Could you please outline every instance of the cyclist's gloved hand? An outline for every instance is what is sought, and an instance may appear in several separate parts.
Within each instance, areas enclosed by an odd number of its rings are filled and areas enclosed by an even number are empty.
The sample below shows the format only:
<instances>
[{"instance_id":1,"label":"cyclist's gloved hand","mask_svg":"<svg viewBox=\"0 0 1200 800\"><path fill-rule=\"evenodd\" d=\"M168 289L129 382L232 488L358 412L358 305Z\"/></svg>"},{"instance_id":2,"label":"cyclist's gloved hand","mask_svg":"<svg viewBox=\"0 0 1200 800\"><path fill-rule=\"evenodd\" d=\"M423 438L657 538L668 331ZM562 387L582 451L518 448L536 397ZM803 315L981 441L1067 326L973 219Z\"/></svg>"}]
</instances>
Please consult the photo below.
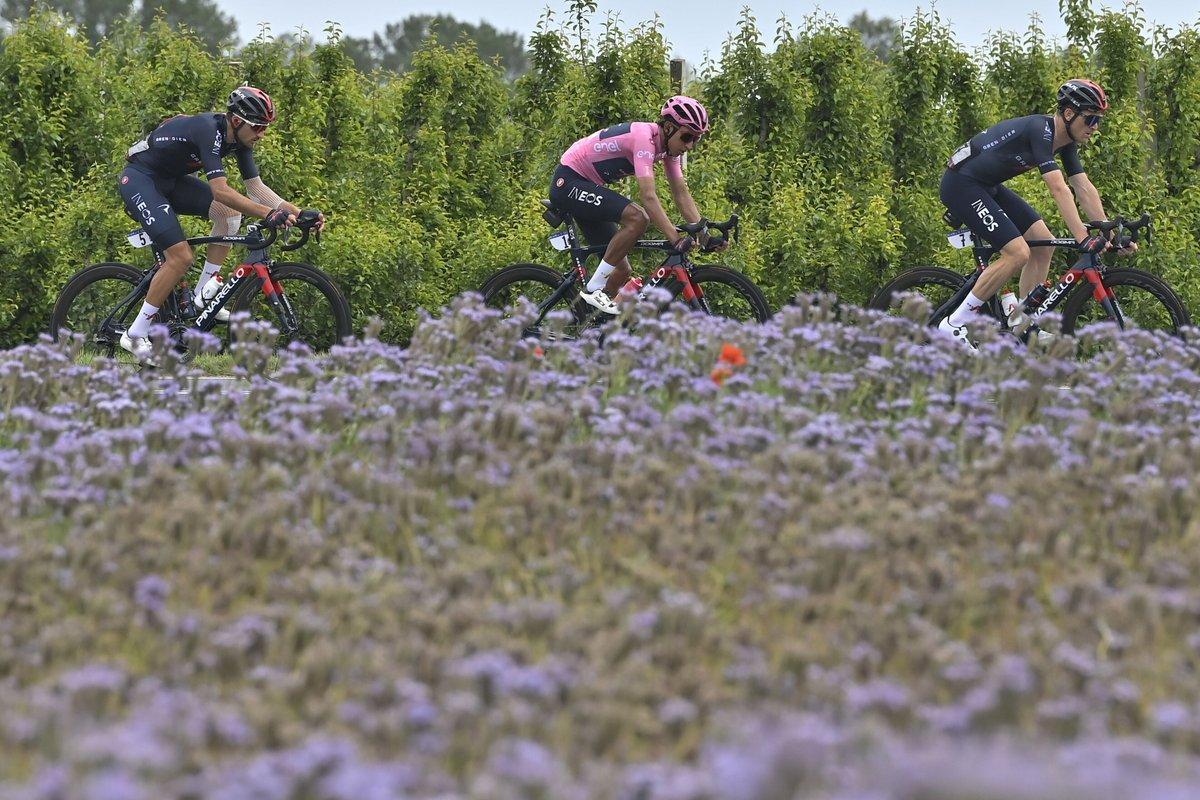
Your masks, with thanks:
<instances>
[{"instance_id":1,"label":"cyclist's gloved hand","mask_svg":"<svg viewBox=\"0 0 1200 800\"><path fill-rule=\"evenodd\" d=\"M673 244L673 248L677 253L684 254L692 250L695 244L695 240L689 235L685 235L678 238Z\"/></svg>"},{"instance_id":2,"label":"cyclist's gloved hand","mask_svg":"<svg viewBox=\"0 0 1200 800\"><path fill-rule=\"evenodd\" d=\"M268 214L264 219L264 223L267 227L274 228L286 227L296 220L289 212L281 208L278 208Z\"/></svg>"},{"instance_id":3,"label":"cyclist's gloved hand","mask_svg":"<svg viewBox=\"0 0 1200 800\"><path fill-rule=\"evenodd\" d=\"M706 252L722 252L728 248L729 243L726 237L722 236L711 236L705 247Z\"/></svg>"},{"instance_id":4,"label":"cyclist's gloved hand","mask_svg":"<svg viewBox=\"0 0 1200 800\"><path fill-rule=\"evenodd\" d=\"M1122 236L1115 244L1116 249L1120 255L1130 255L1138 250L1138 246L1137 242L1133 240L1131 236Z\"/></svg>"},{"instance_id":5,"label":"cyclist's gloved hand","mask_svg":"<svg viewBox=\"0 0 1200 800\"><path fill-rule=\"evenodd\" d=\"M304 209L297 217L297 224L302 228L313 228L319 241L320 234L323 230L325 222L325 217L321 211L314 209Z\"/></svg>"},{"instance_id":6,"label":"cyclist's gloved hand","mask_svg":"<svg viewBox=\"0 0 1200 800\"><path fill-rule=\"evenodd\" d=\"M1093 234L1086 237L1083 241L1079 243L1079 248L1082 252L1090 254L1097 254L1103 252L1108 246L1108 241L1104 236Z\"/></svg>"}]
</instances>

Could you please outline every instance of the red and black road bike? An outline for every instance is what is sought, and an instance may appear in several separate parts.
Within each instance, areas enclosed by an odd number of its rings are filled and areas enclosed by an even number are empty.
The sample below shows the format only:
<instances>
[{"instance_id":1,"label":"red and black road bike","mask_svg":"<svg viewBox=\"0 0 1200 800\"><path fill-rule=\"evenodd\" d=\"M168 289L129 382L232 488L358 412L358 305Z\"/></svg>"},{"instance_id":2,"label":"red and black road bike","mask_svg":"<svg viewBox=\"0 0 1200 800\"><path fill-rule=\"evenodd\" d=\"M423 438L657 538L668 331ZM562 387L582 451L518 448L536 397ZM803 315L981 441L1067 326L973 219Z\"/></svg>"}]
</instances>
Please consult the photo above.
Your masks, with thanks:
<instances>
[{"instance_id":1,"label":"red and black road bike","mask_svg":"<svg viewBox=\"0 0 1200 800\"><path fill-rule=\"evenodd\" d=\"M300 340L317 351L326 350L352 334L351 311L345 298L328 274L306 263L273 261L268 252L280 237L279 230L252 223L244 235L192 237L187 240L190 245L217 244L238 245L249 249L247 259L233 270L228 282L199 309L195 306L186 280L176 287L156 316L156 321L167 326L176 347L186 351L185 334L189 330L213 331L218 324L218 313L224 308L269 321L279 332L278 347ZM163 253L154 247L154 266L144 270L125 263L107 262L88 266L75 275L61 291L52 312L50 334L57 338L62 331L85 333L85 352L110 358L120 352L119 339L141 306L151 282L163 262ZM297 241L279 246L287 252L304 246L318 223L319 211L304 211L293 226L303 234ZM144 231L136 230L127 237L134 247L153 246Z\"/></svg>"},{"instance_id":2,"label":"red and black road bike","mask_svg":"<svg viewBox=\"0 0 1200 800\"><path fill-rule=\"evenodd\" d=\"M556 309L568 310L572 317L567 329L568 336L589 326L603 324L612 317L595 309L580 297L580 289L586 285L589 273L585 263L590 256L602 255L608 245L583 246L577 227L570 214L543 200L544 218L553 228L566 227L550 236L549 241L556 250L569 253L572 268L562 273L540 264L524 263L507 266L492 274L480 289L487 305L499 308L510 307L523 295L537 305L537 315L526 330L527 334L536 335L550 312ZM687 254L676 252L669 240L636 241L635 249L668 252L666 258L646 279L639 292L640 297L655 288L665 289L672 302L680 302L697 311L744 321L765 322L773 314L762 291L742 273L721 265L695 265ZM715 251L728 239L737 239L738 219L736 214L724 222L702 221L676 227L680 231L696 237L706 230L717 230L720 235L712 235L701 252Z\"/></svg>"},{"instance_id":3,"label":"red and black road bike","mask_svg":"<svg viewBox=\"0 0 1200 800\"><path fill-rule=\"evenodd\" d=\"M1133 328L1163 331L1175 334L1191 320L1181 300L1165 281L1146 271L1134 268L1109 268L1098 253L1082 255L1048 290L1031 312L1034 323L1039 316L1062 306L1062 332L1077 335L1090 324L1107 321L1115 322L1122 330ZM927 298L934 308L927 324L935 327L959 306L997 252L995 248L979 239L948 212L943 219L955 230L948 237L956 247L972 246L975 266L973 274L965 275L941 267L918 267L903 273L882 288L869 303L871 309L886 310L892 307L895 296L905 292L915 292ZM1150 216L1144 213L1140 219L1132 221L1119 217L1110 221L1087 222L1087 230L1101 233L1120 245L1144 236L1148 244L1150 237ZM980 312L994 318L1003 330L1008 330L1008 320L998 298L991 298ZM1069 237L1027 242L1032 247L1059 247L1079 251L1078 243Z\"/></svg>"}]
</instances>

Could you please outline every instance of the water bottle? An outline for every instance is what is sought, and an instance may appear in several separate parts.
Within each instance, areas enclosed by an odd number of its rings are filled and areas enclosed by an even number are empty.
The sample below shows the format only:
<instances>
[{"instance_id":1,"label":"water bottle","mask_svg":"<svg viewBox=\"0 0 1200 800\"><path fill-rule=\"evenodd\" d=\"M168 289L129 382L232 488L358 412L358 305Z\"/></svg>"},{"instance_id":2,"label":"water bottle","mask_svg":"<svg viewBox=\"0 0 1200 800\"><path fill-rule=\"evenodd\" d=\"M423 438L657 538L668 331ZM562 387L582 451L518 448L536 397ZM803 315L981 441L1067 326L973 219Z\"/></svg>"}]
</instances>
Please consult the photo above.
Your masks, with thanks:
<instances>
[{"instance_id":1,"label":"water bottle","mask_svg":"<svg viewBox=\"0 0 1200 800\"><path fill-rule=\"evenodd\" d=\"M1033 289L1023 302L1022 307L1024 313L1031 314L1038 309L1049 294L1051 289L1051 282L1048 280Z\"/></svg>"},{"instance_id":2,"label":"water bottle","mask_svg":"<svg viewBox=\"0 0 1200 800\"><path fill-rule=\"evenodd\" d=\"M1002 311L1005 317L1011 319L1013 313L1018 307L1019 303L1014 292L1007 291L1000 295L1000 303Z\"/></svg>"},{"instance_id":3,"label":"water bottle","mask_svg":"<svg viewBox=\"0 0 1200 800\"><path fill-rule=\"evenodd\" d=\"M639 277L636 276L629 279L622 287L621 292L635 296L639 294L643 287L643 280Z\"/></svg>"},{"instance_id":4,"label":"water bottle","mask_svg":"<svg viewBox=\"0 0 1200 800\"><path fill-rule=\"evenodd\" d=\"M223 286L223 280L220 274L214 274L204 285L201 290L201 297L205 305L220 292Z\"/></svg>"}]
</instances>

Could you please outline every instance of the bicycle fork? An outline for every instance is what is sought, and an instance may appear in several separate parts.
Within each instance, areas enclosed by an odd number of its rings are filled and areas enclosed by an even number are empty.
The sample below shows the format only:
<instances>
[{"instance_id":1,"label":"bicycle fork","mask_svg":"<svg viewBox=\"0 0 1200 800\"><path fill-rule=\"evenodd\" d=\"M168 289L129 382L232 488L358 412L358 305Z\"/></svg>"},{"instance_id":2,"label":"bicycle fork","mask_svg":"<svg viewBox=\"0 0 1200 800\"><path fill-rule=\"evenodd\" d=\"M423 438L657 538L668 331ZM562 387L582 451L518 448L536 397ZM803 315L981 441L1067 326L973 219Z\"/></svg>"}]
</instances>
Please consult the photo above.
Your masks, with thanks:
<instances>
[{"instance_id":1,"label":"bicycle fork","mask_svg":"<svg viewBox=\"0 0 1200 800\"><path fill-rule=\"evenodd\" d=\"M692 280L690 271L685 264L681 255L674 255L669 257L651 276L649 281L639 294L639 299L645 299L648 289L661 286L670 276L682 286L677 296L694 310L703 310L707 315L711 312L702 288Z\"/></svg>"},{"instance_id":2,"label":"bicycle fork","mask_svg":"<svg viewBox=\"0 0 1200 800\"><path fill-rule=\"evenodd\" d=\"M1093 298L1099 303L1109 317L1117 322L1120 329L1125 330L1124 319L1114 292L1105 285L1098 270L1091 268L1083 271L1092 285Z\"/></svg>"}]
</instances>

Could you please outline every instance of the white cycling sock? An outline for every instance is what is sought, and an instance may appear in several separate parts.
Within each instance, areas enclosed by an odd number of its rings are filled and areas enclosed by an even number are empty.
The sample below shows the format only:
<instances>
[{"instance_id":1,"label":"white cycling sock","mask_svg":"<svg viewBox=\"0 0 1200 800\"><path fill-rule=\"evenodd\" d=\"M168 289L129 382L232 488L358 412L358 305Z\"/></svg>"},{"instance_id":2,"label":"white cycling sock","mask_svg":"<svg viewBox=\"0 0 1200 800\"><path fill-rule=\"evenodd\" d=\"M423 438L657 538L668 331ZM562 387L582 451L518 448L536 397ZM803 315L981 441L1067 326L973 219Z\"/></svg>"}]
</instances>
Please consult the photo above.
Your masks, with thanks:
<instances>
[{"instance_id":1,"label":"white cycling sock","mask_svg":"<svg viewBox=\"0 0 1200 800\"><path fill-rule=\"evenodd\" d=\"M983 306L986 300L977 298L972 291L967 296L963 302L949 317L949 323L957 327L964 325L973 318L976 311Z\"/></svg>"},{"instance_id":2,"label":"white cycling sock","mask_svg":"<svg viewBox=\"0 0 1200 800\"><path fill-rule=\"evenodd\" d=\"M609 277L617 267L603 260L602 259L595 272L586 285L587 292L593 292L605 287Z\"/></svg>"},{"instance_id":3,"label":"white cycling sock","mask_svg":"<svg viewBox=\"0 0 1200 800\"><path fill-rule=\"evenodd\" d=\"M154 317L159 309L159 308L145 301L137 317L128 329L128 335L132 338L143 338L147 336Z\"/></svg>"},{"instance_id":4,"label":"white cycling sock","mask_svg":"<svg viewBox=\"0 0 1200 800\"><path fill-rule=\"evenodd\" d=\"M212 277L220 271L221 265L212 263L206 260L203 267L197 283L194 288L194 295L197 299L201 297L203 288Z\"/></svg>"}]
</instances>

